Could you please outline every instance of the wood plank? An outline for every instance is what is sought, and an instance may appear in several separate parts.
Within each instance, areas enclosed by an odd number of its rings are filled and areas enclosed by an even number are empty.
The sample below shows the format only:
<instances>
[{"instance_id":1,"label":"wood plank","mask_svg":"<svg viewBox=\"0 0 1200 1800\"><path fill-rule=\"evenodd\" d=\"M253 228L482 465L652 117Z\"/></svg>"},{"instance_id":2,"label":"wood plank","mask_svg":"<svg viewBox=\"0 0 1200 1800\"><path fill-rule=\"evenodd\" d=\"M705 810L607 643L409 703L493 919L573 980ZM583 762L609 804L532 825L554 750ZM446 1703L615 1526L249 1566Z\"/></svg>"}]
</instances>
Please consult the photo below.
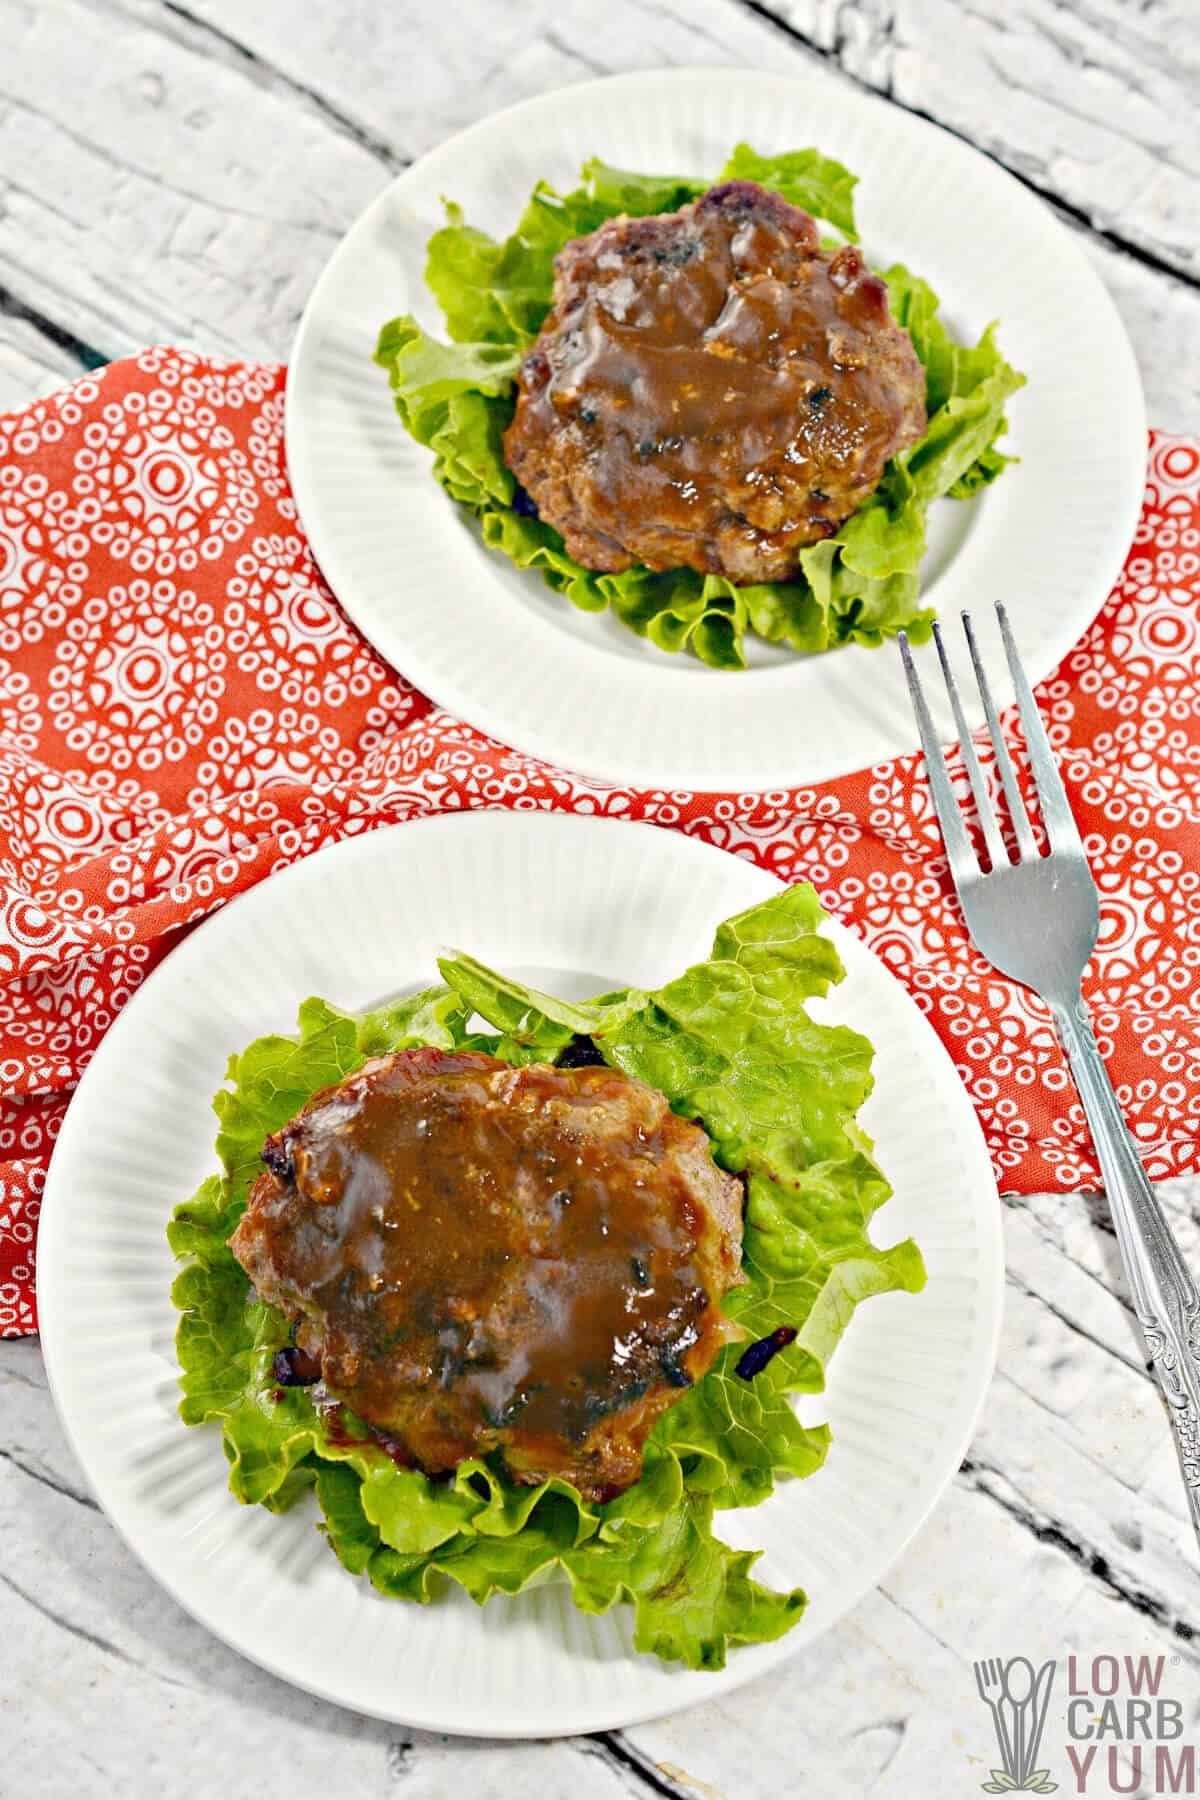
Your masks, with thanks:
<instances>
[{"instance_id":1,"label":"wood plank","mask_svg":"<svg viewBox=\"0 0 1200 1800\"><path fill-rule=\"evenodd\" d=\"M263 89L243 73L186 50L122 12L72 1L31 9L0 0L0 169L9 172L0 183L0 264L12 294L110 357L164 339L227 354L279 354L288 344L305 297L341 231L387 177L371 154L295 104L291 96Z\"/></svg>"},{"instance_id":2,"label":"wood plank","mask_svg":"<svg viewBox=\"0 0 1200 1800\"><path fill-rule=\"evenodd\" d=\"M51 391L80 373L78 361L23 320L13 319L0 314L0 411L18 408L40 393Z\"/></svg>"},{"instance_id":3,"label":"wood plank","mask_svg":"<svg viewBox=\"0 0 1200 1800\"><path fill-rule=\"evenodd\" d=\"M1025 1654L1035 1663L1052 1656L1060 1665L1043 1747L1061 1793L1076 1791L1064 1749L1065 1658L1068 1653L1164 1656L1163 1693L1192 1706L1199 1664L1192 1648L1113 1598L1090 1575L1010 1522L996 1521L990 1501L957 1485L891 1581L810 1650L740 1693L676 1716L632 1729L625 1738L656 1767L696 1800L778 1800L779 1795L820 1794L828 1800L857 1800L869 1793L897 1800L976 1793L997 1759L990 1718L978 1699L972 1666L976 1658Z\"/></svg>"},{"instance_id":4,"label":"wood plank","mask_svg":"<svg viewBox=\"0 0 1200 1800\"><path fill-rule=\"evenodd\" d=\"M1133 345L1144 387L1148 422L1154 427L1176 433L1200 433L1200 288L1156 270L1077 227L1073 227L1093 265L1110 292Z\"/></svg>"},{"instance_id":5,"label":"wood plank","mask_svg":"<svg viewBox=\"0 0 1200 1800\"><path fill-rule=\"evenodd\" d=\"M485 111L563 81L630 68L732 62L784 71L821 57L858 83L946 124L1043 191L1077 208L1092 224L1197 279L1200 272L1200 124L1194 86L1200 67L1191 0L1134 10L1122 0L1096 0L1068 8L1052 0L899 0L700 0L675 11L644 0L612 0L597 31L595 7L537 0L518 9L491 8L465 33L458 9L430 10L422 19L422 53L431 78L418 86L397 78L413 55L411 14L368 4L296 10L285 0L269 0L249 10L234 0L192 0L188 17L250 50L260 65L316 91L381 141L412 157Z\"/></svg>"},{"instance_id":6,"label":"wood plank","mask_svg":"<svg viewBox=\"0 0 1200 1800\"><path fill-rule=\"evenodd\" d=\"M1200 1575L1164 1422L1120 1302L1085 1271L1088 1208L1081 1199L1058 1198L1069 1256L1022 1203L1005 1207L1011 1280L999 1372L964 1471L888 1582L822 1643L745 1692L626 1734L618 1744L537 1751L498 1747L468 1753L484 1792L500 1794L505 1781L550 1782L586 1796L638 1791L637 1766L672 1793L768 1800L800 1768L818 1791L850 1797L879 1780L882 1792L906 1795L933 1766L977 1786L990 1741L969 1668L974 1657L990 1654L1064 1655L1066 1649L1180 1655L1193 1683L1200 1661L1190 1634L1200 1628ZM182 1742L206 1741L217 1719L221 1737L245 1751L303 1716L300 1793L318 1743L349 1729L353 1746L345 1791L360 1792L399 1740L417 1793L439 1793L468 1752L319 1709L224 1652L162 1596L87 1503L82 1479L60 1437L34 1344L0 1344L0 1411L6 1422L0 1470L0 1570L26 1597L10 1592L2 1610L31 1632L29 1657L53 1655L70 1699L68 1737L104 1754L110 1775L129 1774L133 1709L153 1704L171 1682L170 1705ZM51 1716L38 1698L32 1740L49 1742ZM98 1693L114 1723L109 1731L88 1696ZM38 1606L70 1624L25 1620ZM100 1651L79 1630L114 1647ZM63 1704L55 1685L44 1706Z\"/></svg>"},{"instance_id":7,"label":"wood plank","mask_svg":"<svg viewBox=\"0 0 1200 1800\"><path fill-rule=\"evenodd\" d=\"M164 339L220 354L285 357L308 289L340 235L395 167L485 112L558 82L625 67L716 61L786 68L811 61L807 51L733 0L700 0L688 13L663 12L637 0L614 0L601 44L588 27L589 11L538 0L518 15L500 7L481 10L477 29L464 35L457 10L432 11L422 28L422 81L399 77L413 64L414 42L410 16L359 0L350 8L295 8L279 0L248 9L230 0L199 0L190 11L158 0L58 0L32 10L0 0L0 27L7 50L0 77L0 264L20 300L109 357ZM1167 429L1184 429L1200 415L1200 293L1085 234L1095 264L1117 299L1141 360L1151 418ZM4 404L14 404L43 383L43 366L69 372L57 351L30 359L28 337L0 313L0 343L21 350L5 356ZM867 55L862 25L845 29L838 55L860 77L886 89L882 49ZM825 12L793 8L797 25L823 44L831 32ZM932 65L928 49L904 51L905 80ZM980 117L995 111L993 90L977 88Z\"/></svg>"},{"instance_id":8,"label":"wood plank","mask_svg":"<svg viewBox=\"0 0 1200 1800\"><path fill-rule=\"evenodd\" d=\"M883 5L870 0L753 0L757 16L774 18L798 48L817 48L862 83L911 109L932 117L992 154L1040 190L1073 206L1097 228L1194 278L1200 277L1200 119L1194 98L1200 65L1192 0L1133 7L1120 0L1090 0L1067 7L1054 0L909 0Z\"/></svg>"},{"instance_id":9,"label":"wood plank","mask_svg":"<svg viewBox=\"0 0 1200 1800\"><path fill-rule=\"evenodd\" d=\"M4 1632L4 1701L9 1708L0 1777L3 1794L93 1800L154 1794L158 1800L200 1800L258 1792L371 1800L394 1789L424 1800L463 1789L480 1800L511 1800L512 1794L570 1794L578 1800L622 1800L645 1787L601 1746L564 1744L469 1745L359 1717L301 1693L244 1661L186 1616L145 1571L89 1500L55 1425L35 1342L0 1343L0 1615Z\"/></svg>"}]
</instances>

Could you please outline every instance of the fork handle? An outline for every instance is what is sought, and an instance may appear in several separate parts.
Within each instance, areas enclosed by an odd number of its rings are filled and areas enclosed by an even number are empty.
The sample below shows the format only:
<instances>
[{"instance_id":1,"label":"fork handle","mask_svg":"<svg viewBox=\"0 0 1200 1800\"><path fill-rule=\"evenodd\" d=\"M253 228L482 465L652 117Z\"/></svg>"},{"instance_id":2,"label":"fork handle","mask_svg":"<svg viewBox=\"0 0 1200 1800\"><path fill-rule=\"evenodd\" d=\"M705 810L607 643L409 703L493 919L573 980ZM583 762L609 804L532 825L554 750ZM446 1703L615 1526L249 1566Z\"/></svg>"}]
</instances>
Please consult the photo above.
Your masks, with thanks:
<instances>
[{"instance_id":1,"label":"fork handle","mask_svg":"<svg viewBox=\"0 0 1200 1800\"><path fill-rule=\"evenodd\" d=\"M1081 995L1069 1005L1052 1004L1057 1031L1069 1061L1094 1141L1125 1270L1153 1372L1165 1400L1184 1480L1193 1527L1200 1540L1200 1294L1145 1172L1098 1048Z\"/></svg>"}]
</instances>

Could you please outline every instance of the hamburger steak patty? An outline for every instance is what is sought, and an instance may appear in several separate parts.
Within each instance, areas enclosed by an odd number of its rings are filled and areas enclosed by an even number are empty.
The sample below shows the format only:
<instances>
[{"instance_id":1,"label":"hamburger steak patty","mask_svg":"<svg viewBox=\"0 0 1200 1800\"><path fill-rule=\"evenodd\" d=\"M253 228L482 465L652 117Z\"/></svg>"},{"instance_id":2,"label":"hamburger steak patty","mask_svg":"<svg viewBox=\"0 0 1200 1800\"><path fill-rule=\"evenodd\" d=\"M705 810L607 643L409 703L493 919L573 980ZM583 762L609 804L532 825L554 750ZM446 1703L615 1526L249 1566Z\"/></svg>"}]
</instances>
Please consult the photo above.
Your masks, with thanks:
<instances>
[{"instance_id":1,"label":"hamburger steak patty","mask_svg":"<svg viewBox=\"0 0 1200 1800\"><path fill-rule=\"evenodd\" d=\"M579 564L601 571L622 571L637 563L659 571L685 566L743 583L789 579L798 572L798 550L831 534L876 488L888 459L921 437L926 427L925 375L908 336L890 317L885 283L868 270L857 247L823 253L813 218L752 182L731 180L672 214L611 220L557 256L554 305L520 370L517 409L503 441L508 466Z\"/></svg>"},{"instance_id":2,"label":"hamburger steak patty","mask_svg":"<svg viewBox=\"0 0 1200 1800\"><path fill-rule=\"evenodd\" d=\"M661 1093L606 1067L513 1067L482 1053L417 1049L378 1059L315 1097L263 1149L265 1163L230 1245L260 1296L296 1320L295 1343L319 1365L327 1389L388 1438L393 1453L432 1474L452 1469L466 1458L499 1450L520 1483L563 1475L591 1499L606 1499L639 1477L644 1442L658 1416L706 1371L731 1332L719 1313L720 1298L741 1277L742 1187L714 1164L705 1133L672 1113Z\"/></svg>"}]
</instances>

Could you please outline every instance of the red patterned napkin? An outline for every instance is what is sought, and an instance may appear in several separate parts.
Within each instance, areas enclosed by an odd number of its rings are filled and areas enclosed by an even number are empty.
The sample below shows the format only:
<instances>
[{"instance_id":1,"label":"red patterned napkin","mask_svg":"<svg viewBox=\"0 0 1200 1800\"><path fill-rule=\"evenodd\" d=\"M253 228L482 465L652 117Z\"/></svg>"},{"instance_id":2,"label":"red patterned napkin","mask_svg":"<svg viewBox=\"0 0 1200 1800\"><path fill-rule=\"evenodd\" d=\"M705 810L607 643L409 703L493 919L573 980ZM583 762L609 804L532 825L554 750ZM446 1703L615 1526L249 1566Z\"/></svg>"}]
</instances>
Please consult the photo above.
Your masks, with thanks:
<instances>
[{"instance_id":1,"label":"red patterned napkin","mask_svg":"<svg viewBox=\"0 0 1200 1800\"><path fill-rule=\"evenodd\" d=\"M34 1330L33 1260L39 1198L54 1137L75 1083L116 1012L185 927L269 872L337 838L440 810L531 806L621 816L678 828L758 861L787 881L806 877L905 982L948 1046L977 1108L1001 1183L1009 1193L1094 1185L1099 1180L1081 1115L1043 1008L971 953L955 909L917 758L905 758L820 787L753 797L605 789L507 750L442 712L372 654L326 590L298 525L282 454L283 370L158 349L106 369L0 423L0 1336ZM1098 621L1041 692L1103 898L1103 934L1090 987L1098 1035L1152 1177L1197 1167L1200 1094L1200 446L1161 436L1153 441L1145 511L1123 577Z\"/></svg>"}]
</instances>

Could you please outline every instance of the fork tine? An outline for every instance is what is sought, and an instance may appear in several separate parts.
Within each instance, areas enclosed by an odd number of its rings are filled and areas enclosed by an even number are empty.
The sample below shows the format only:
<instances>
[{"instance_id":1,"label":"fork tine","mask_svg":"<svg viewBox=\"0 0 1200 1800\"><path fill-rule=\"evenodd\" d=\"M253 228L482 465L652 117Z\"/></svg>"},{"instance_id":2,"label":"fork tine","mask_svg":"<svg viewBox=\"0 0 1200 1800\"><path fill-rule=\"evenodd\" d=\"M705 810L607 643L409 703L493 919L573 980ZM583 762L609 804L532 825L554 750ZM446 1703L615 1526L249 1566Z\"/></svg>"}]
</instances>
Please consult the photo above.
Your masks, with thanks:
<instances>
[{"instance_id":1,"label":"fork tine","mask_svg":"<svg viewBox=\"0 0 1200 1800\"><path fill-rule=\"evenodd\" d=\"M907 634L901 631L898 639L911 698L919 729L925 761L927 778L956 889L960 887L963 880L979 874L979 866L962 818L910 650Z\"/></svg>"},{"instance_id":2,"label":"fork tine","mask_svg":"<svg viewBox=\"0 0 1200 1800\"><path fill-rule=\"evenodd\" d=\"M961 751L992 867L1008 866L1009 859L978 758L963 711L957 683L949 662L939 626L934 622L933 635L943 676L951 702Z\"/></svg>"},{"instance_id":3,"label":"fork tine","mask_svg":"<svg viewBox=\"0 0 1200 1800\"><path fill-rule=\"evenodd\" d=\"M976 679L1006 800L1016 835L1020 857L1030 859L1038 857L1039 851L1020 790L1011 756L1004 738L995 704L982 662L970 616L965 610L961 616Z\"/></svg>"},{"instance_id":4,"label":"fork tine","mask_svg":"<svg viewBox=\"0 0 1200 1800\"><path fill-rule=\"evenodd\" d=\"M997 602L996 609L1009 667L1016 691L1018 707L1047 835L1053 848L1082 850L1081 840L1042 719L1017 651L1004 605Z\"/></svg>"}]
</instances>

